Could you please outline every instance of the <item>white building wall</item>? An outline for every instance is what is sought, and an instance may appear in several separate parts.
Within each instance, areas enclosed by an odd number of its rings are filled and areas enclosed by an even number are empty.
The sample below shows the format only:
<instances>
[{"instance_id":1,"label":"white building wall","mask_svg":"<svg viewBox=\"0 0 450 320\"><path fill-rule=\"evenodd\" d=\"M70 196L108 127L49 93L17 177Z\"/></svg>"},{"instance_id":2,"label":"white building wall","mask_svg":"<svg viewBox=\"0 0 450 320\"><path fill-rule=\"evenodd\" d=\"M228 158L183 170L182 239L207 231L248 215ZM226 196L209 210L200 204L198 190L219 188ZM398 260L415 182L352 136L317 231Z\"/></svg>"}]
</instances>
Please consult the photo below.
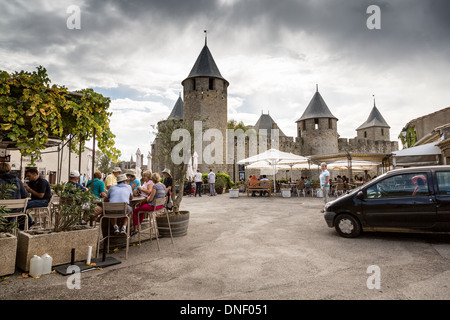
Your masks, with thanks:
<instances>
[{"instance_id":1,"label":"white building wall","mask_svg":"<svg viewBox=\"0 0 450 320\"><path fill-rule=\"evenodd\" d=\"M60 182L67 182L70 170L79 170L81 175L86 174L87 179L90 179L92 175L92 149L87 147L85 149L81 156L81 166L79 169L79 160L78 153L70 153L70 169L69 166L69 151L67 146L65 146L62 151L61 174ZM35 160L35 167L42 173L41 176L51 182L51 175L53 171L57 183L58 174L57 176L58 166L58 156L57 147L53 147L45 150L40 160ZM11 165L11 170L21 170L21 179L23 180L26 167L30 167L30 157L21 157L20 152L15 150L10 150L9 153L11 157L9 164ZM61 150L60 155L61 157Z\"/></svg>"}]
</instances>

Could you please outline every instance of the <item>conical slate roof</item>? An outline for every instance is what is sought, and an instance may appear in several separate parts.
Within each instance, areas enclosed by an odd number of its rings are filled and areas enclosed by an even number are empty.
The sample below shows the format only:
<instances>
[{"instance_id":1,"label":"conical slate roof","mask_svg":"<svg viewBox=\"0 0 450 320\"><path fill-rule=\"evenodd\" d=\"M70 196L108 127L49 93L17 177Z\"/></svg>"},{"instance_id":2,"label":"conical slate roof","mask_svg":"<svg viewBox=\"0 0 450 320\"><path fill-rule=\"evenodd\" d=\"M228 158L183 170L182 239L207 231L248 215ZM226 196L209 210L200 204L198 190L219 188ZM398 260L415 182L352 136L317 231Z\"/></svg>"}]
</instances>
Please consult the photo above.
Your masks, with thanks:
<instances>
[{"instance_id":1,"label":"conical slate roof","mask_svg":"<svg viewBox=\"0 0 450 320\"><path fill-rule=\"evenodd\" d=\"M183 101L180 96L174 106L171 113L168 118L169 119L174 119L176 120L183 119Z\"/></svg>"},{"instance_id":2,"label":"conical slate roof","mask_svg":"<svg viewBox=\"0 0 450 320\"><path fill-rule=\"evenodd\" d=\"M188 76L185 80L190 78L199 77L212 77L221 79L226 81L222 76L215 62L209 49L206 44L205 44L192 69Z\"/></svg>"},{"instance_id":3,"label":"conical slate roof","mask_svg":"<svg viewBox=\"0 0 450 320\"><path fill-rule=\"evenodd\" d=\"M327 105L318 91L316 91L308 106L302 116L297 121L297 122L303 120L315 118L332 118L337 119L330 111Z\"/></svg>"},{"instance_id":4,"label":"conical slate roof","mask_svg":"<svg viewBox=\"0 0 450 320\"><path fill-rule=\"evenodd\" d=\"M253 128L256 132L259 132L260 129L264 129L267 130L268 135L269 134L271 133L271 129L274 129L274 123L276 126L276 124L272 117L268 114L262 114ZM285 136L285 134L277 126L275 127L279 129L279 136Z\"/></svg>"},{"instance_id":5,"label":"conical slate roof","mask_svg":"<svg viewBox=\"0 0 450 320\"><path fill-rule=\"evenodd\" d=\"M374 106L368 118L361 126L356 129L357 130L365 129L371 127L385 127L390 128L390 127L385 120L375 105Z\"/></svg>"}]
</instances>

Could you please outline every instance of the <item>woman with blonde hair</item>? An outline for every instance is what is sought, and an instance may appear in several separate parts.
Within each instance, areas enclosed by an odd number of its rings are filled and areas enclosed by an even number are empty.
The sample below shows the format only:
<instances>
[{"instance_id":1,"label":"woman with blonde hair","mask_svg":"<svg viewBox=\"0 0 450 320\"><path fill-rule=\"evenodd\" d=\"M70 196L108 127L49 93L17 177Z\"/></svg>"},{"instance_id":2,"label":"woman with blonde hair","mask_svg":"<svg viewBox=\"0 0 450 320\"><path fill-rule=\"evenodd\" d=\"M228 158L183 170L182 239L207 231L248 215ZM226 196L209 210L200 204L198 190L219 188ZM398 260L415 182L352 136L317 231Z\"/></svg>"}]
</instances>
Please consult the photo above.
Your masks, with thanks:
<instances>
[{"instance_id":1,"label":"woman with blonde hair","mask_svg":"<svg viewBox=\"0 0 450 320\"><path fill-rule=\"evenodd\" d=\"M152 180L151 181L152 174L150 170L147 170L143 172L142 175L144 182L142 186L138 186L137 189L140 193L140 196L147 197L150 195L154 184Z\"/></svg>"},{"instance_id":2,"label":"woman with blonde hair","mask_svg":"<svg viewBox=\"0 0 450 320\"><path fill-rule=\"evenodd\" d=\"M140 202L134 210L133 213L133 230L129 236L133 236L139 232L138 227L141 224L144 217L144 213L138 216L138 211L152 211L156 208L154 207L156 199L163 198L166 196L166 189L165 185L160 182L160 176L158 173L154 173L150 176L153 183L152 191L148 197ZM157 206L156 210L162 209L165 206Z\"/></svg>"}]
</instances>

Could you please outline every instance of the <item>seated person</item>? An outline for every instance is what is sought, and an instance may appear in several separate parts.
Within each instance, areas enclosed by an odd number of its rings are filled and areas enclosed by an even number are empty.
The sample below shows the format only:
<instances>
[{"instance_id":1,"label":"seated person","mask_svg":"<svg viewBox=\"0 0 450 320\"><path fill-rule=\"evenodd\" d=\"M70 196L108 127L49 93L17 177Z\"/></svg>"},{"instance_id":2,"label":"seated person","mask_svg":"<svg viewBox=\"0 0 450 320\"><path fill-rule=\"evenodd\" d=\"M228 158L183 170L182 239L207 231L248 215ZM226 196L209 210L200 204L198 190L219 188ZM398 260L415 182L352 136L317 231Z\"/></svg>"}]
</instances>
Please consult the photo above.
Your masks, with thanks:
<instances>
[{"instance_id":1,"label":"seated person","mask_svg":"<svg viewBox=\"0 0 450 320\"><path fill-rule=\"evenodd\" d=\"M260 191L260 196L265 196L269 193L267 191ZM261 179L259 180L262 181L269 181L269 179L267 179L266 175L263 175Z\"/></svg>"},{"instance_id":2,"label":"seated person","mask_svg":"<svg viewBox=\"0 0 450 320\"><path fill-rule=\"evenodd\" d=\"M126 175L129 180L129 183L134 193L136 189L137 191L137 187L141 186L140 180L136 178L136 172L135 174L134 170L131 169L126 172Z\"/></svg>"},{"instance_id":3,"label":"seated person","mask_svg":"<svg viewBox=\"0 0 450 320\"><path fill-rule=\"evenodd\" d=\"M0 186L13 185L16 187L12 190L8 196L3 199L24 199L28 197L28 193L25 188L21 180L12 174L10 173L11 169L10 165L4 162L0 162ZM24 221L20 221L19 217L19 229L23 229L24 225ZM28 216L28 221L30 227L33 223L33 222L30 216ZM19 212L19 209L15 209L10 212ZM14 221L15 218L11 218L10 221ZM24 220L22 216L22 220Z\"/></svg>"},{"instance_id":4,"label":"seated person","mask_svg":"<svg viewBox=\"0 0 450 320\"><path fill-rule=\"evenodd\" d=\"M31 200L29 200L27 205L27 209L39 207L47 207L52 196L51 190L51 186L47 180L40 177L37 168L30 168L25 172L25 176L29 181L28 185L24 186L26 190L31 194Z\"/></svg>"},{"instance_id":5,"label":"seated person","mask_svg":"<svg viewBox=\"0 0 450 320\"><path fill-rule=\"evenodd\" d=\"M132 212L132 208L129 204L133 197L133 193L131 188L129 184L128 185L128 180L125 174L121 174L117 176L117 185L113 185L108 191L106 195L105 201L108 201L112 203L116 203L127 202L127 213L129 216ZM119 234L126 235L126 231L128 219L124 218L123 219L122 227L119 232L119 228L117 224L117 219L112 219L113 226L114 230L114 234Z\"/></svg>"},{"instance_id":6,"label":"seated person","mask_svg":"<svg viewBox=\"0 0 450 320\"><path fill-rule=\"evenodd\" d=\"M252 184L252 181L258 181L258 177L257 179L256 175L252 175L254 176L250 176L249 181L249 186L253 185ZM252 197L255 197L256 195L255 191L252 191ZM254 183L253 184L254 186Z\"/></svg>"},{"instance_id":7,"label":"seated person","mask_svg":"<svg viewBox=\"0 0 450 320\"><path fill-rule=\"evenodd\" d=\"M97 169L94 173L94 181L90 180L87 182L86 187L91 190L92 190L94 195L98 198L100 199L106 197L106 193L105 186L104 182L101 180L102 176L101 172ZM94 217L91 218L97 220L98 220L98 218L102 213L102 208L100 204L99 205L98 204L94 213Z\"/></svg>"},{"instance_id":8,"label":"seated person","mask_svg":"<svg viewBox=\"0 0 450 320\"><path fill-rule=\"evenodd\" d=\"M142 186L137 186L136 190L137 189L140 193L140 196L147 197L149 196L152 190L153 185L153 181L151 179L152 174L150 170L147 170L142 173L143 180L144 182Z\"/></svg>"},{"instance_id":9,"label":"seated person","mask_svg":"<svg viewBox=\"0 0 450 320\"><path fill-rule=\"evenodd\" d=\"M133 212L133 231L130 236L133 236L138 233L138 225L140 222L141 224L145 214L141 214L138 218L138 211L152 211L155 209L154 205L156 199L163 198L166 196L166 186L160 182L160 177L158 173L153 173L151 178L154 184L150 195L145 199L140 202L136 207ZM160 206L155 208L157 210L161 209L165 206Z\"/></svg>"},{"instance_id":10,"label":"seated person","mask_svg":"<svg viewBox=\"0 0 450 320\"><path fill-rule=\"evenodd\" d=\"M86 187L82 186L79 182L80 177L80 173L76 170L72 170L69 175L69 179L68 183L69 183L84 191L88 190L87 189Z\"/></svg>"},{"instance_id":11,"label":"seated person","mask_svg":"<svg viewBox=\"0 0 450 320\"><path fill-rule=\"evenodd\" d=\"M94 173L94 180L92 183L92 179L87 182L86 187L93 190L93 194L99 198L103 198L106 196L105 183L101 180L102 176L101 172L97 169ZM93 182L93 186L91 185Z\"/></svg>"},{"instance_id":12,"label":"seated person","mask_svg":"<svg viewBox=\"0 0 450 320\"><path fill-rule=\"evenodd\" d=\"M417 185L414 190L412 195L414 196L416 195L420 196L421 195L428 195L429 189L428 191L428 187L426 184L425 180L421 177L417 177L416 182Z\"/></svg>"}]
</instances>

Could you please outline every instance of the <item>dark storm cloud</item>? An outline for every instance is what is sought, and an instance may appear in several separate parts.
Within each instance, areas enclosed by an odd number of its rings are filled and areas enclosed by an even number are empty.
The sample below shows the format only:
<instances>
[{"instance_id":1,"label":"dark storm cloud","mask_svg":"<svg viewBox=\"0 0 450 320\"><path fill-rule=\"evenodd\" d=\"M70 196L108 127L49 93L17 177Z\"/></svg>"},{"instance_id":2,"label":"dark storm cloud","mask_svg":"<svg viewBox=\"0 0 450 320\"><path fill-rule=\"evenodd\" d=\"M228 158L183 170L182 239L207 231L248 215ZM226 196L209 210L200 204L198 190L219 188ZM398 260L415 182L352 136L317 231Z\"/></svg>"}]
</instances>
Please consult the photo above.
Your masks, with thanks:
<instances>
[{"instance_id":1,"label":"dark storm cloud","mask_svg":"<svg viewBox=\"0 0 450 320\"><path fill-rule=\"evenodd\" d=\"M324 0L306 1L284 0L280 1L266 0L250 0L233 2L229 6L218 1L204 0L180 1L176 0L133 1L115 0L108 1L88 1L82 8L82 29L76 32L69 32L65 25L68 14L63 10L72 3L68 2L66 6L62 5L52 11L42 10L37 6L16 2L9 2L2 14L0 24L4 33L2 37L2 45L14 50L25 49L35 54L45 53L49 45L61 45L73 43L82 43L89 45L95 41L101 46L102 40L112 36L117 36L120 42L121 33L142 35L153 30L155 34L162 34L171 27L172 32L181 32L201 19L208 28L221 30L220 36L226 38L234 33L246 37L246 31L256 28L258 36L249 40L256 43L258 48L269 47L281 39L284 33L303 33L322 39L330 50L346 52L355 56L377 57L402 53L414 54L425 49L448 50L450 37L450 19L446 16L450 10L450 1L442 0L415 1L411 0L384 1L364 0ZM366 21L369 16L365 11L370 4L377 4L381 9L381 30L367 30ZM135 28L134 32L126 31L131 25ZM299 43L299 51L307 50ZM142 25L142 31L136 28Z\"/></svg>"}]
</instances>

